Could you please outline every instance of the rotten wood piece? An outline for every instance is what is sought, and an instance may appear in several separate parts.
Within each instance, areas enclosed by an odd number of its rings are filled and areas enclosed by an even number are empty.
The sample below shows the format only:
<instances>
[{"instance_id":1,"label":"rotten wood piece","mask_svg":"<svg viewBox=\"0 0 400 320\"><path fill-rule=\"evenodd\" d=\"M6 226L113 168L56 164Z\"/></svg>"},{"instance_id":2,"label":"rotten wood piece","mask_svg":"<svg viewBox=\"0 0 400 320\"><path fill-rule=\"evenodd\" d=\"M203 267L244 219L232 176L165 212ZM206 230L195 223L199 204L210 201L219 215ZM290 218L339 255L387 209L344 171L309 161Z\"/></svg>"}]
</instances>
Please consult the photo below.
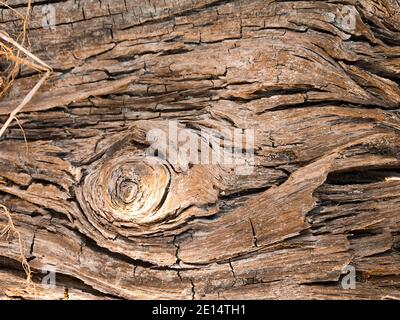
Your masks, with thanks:
<instances>
[{"instance_id":1,"label":"rotten wood piece","mask_svg":"<svg viewBox=\"0 0 400 320\"><path fill-rule=\"evenodd\" d=\"M22 129L14 121L0 139L0 203L10 210L13 222L21 235L37 292L26 290L17 237L0 238L0 298L55 299L346 299L400 299L400 3L394 0L328 1L220 0L162 0L33 1L29 29L30 51L54 70L52 74L18 116ZM254 132L254 142L243 150L233 138L234 159L242 160L243 154L254 154L250 172L238 174L235 163L174 163L160 157L162 146L153 157L148 156L150 131L167 132L171 123L199 145L199 152L224 153L224 147L203 142L221 132ZM23 68L8 94L0 100L0 124L4 124L9 115L42 76ZM21 29L21 21L11 9L0 5L0 28L13 38ZM344 290L341 283L347 266L356 268L356 289ZM40 283L49 265L56 270L56 287L44 288ZM23 14L26 0L10 0L6 4ZM45 12L54 12L52 26L43 24ZM8 219L0 213L0 229Z\"/></svg>"}]
</instances>

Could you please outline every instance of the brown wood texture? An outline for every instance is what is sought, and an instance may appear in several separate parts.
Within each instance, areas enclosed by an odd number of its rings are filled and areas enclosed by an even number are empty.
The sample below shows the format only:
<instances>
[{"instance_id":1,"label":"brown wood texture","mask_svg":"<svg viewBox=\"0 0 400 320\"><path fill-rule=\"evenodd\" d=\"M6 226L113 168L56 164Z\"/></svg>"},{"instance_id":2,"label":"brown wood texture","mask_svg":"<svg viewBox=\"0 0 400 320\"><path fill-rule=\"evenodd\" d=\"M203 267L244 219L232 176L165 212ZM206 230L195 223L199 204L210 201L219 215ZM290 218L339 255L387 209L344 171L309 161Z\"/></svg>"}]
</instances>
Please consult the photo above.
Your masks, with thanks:
<instances>
[{"instance_id":1,"label":"brown wood texture","mask_svg":"<svg viewBox=\"0 0 400 320\"><path fill-rule=\"evenodd\" d=\"M20 233L36 287L36 295L26 289L17 236L0 238L0 298L63 299L67 287L70 299L400 299L400 116L400 2L395 0L326 1L214 0L66 0L44 1L34 0L29 27L30 51L55 69L52 75L18 117L24 133L15 121L0 139L0 203L9 209L16 228ZM144 155L149 145L145 135L152 129L164 129L174 120L197 139L202 131L211 135L222 130L254 129L254 170L246 175L237 175L231 166L192 163L187 169L157 160L151 161ZM24 68L8 94L0 100L0 124L5 123L7 117L39 79L40 75ZM10 8L0 6L0 28L15 37L21 29L21 21ZM341 285L344 267L355 266L357 277L357 289L345 290ZM44 289L41 285L42 271L48 265L56 266L56 288ZM56 24L51 28L43 28L43 9L48 3L55 9ZM12 8L23 13L26 7L26 0L7 1ZM350 31L344 24L347 7L356 23ZM8 219L2 214L0 224L5 225Z\"/></svg>"}]
</instances>

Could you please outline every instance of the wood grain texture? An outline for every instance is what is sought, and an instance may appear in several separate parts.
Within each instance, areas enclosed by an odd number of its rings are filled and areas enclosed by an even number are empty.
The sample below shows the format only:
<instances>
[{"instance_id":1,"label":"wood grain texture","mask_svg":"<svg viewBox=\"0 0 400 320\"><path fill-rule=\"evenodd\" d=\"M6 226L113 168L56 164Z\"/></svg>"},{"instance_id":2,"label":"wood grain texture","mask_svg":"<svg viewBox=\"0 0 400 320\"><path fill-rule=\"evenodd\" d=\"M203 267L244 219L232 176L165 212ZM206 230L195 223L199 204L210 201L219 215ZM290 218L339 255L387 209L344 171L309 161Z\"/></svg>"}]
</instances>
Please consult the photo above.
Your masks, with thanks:
<instances>
[{"instance_id":1,"label":"wood grain texture","mask_svg":"<svg viewBox=\"0 0 400 320\"><path fill-rule=\"evenodd\" d=\"M37 296L25 290L18 240L14 237L0 239L0 298L62 299L67 287L70 299L400 299L400 289L400 2L395 0L323 1L220 0L100 0L35 1L32 6L29 34L32 52L54 69L53 74L18 117L27 140L17 123L13 123L0 140L0 203L10 209L13 220L22 237L37 289ZM210 152L219 152L219 147L201 143L204 134L211 137L222 131L254 129L254 153L254 171L238 176L233 165L191 164L186 168L145 154L149 147L148 132L155 129L167 132L171 121ZM4 123L8 115L38 81L40 75L23 69L8 95L0 99L0 123ZM13 37L20 31L21 22L12 10L0 6L0 27ZM43 269L49 265L56 266L57 286L46 290L40 284ZM344 270L349 264L357 270L357 288L345 291L341 285ZM48 2L55 8L56 24L51 28L43 28L43 8ZM14 0L6 2L17 11L24 12L27 1ZM350 30L345 22L349 14L355 23ZM6 218L0 215L0 226L6 223Z\"/></svg>"}]
</instances>

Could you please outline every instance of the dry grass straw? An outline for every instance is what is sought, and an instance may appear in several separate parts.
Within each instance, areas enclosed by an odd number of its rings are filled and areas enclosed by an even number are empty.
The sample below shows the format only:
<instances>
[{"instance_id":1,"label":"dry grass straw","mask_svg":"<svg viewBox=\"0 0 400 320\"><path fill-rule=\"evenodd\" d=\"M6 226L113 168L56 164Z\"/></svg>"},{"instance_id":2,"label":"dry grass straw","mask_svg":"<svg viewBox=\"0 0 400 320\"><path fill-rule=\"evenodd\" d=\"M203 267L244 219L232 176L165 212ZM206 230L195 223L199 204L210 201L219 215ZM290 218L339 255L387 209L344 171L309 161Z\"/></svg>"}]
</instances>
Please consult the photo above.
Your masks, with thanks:
<instances>
[{"instance_id":1,"label":"dry grass straw","mask_svg":"<svg viewBox=\"0 0 400 320\"><path fill-rule=\"evenodd\" d=\"M22 19L22 32L15 40L4 31L0 29L0 60L5 60L7 63L7 68L0 76L0 98L6 95L20 72L22 66L26 67L39 72L46 72L19 104L10 114L6 121L0 129L0 139L14 119L15 119L22 130L22 126L16 116L31 100L52 72L52 68L45 63L33 54L26 48L29 44L27 33L31 8L31 0L27 0L26 15L23 15L0 0L0 5L8 8L13 11L16 15ZM25 251L25 246L21 234L15 226L9 209L0 203L0 215L4 215L7 221L4 227L0 231L0 238L17 237L20 250L20 258L23 269L26 274L27 292L36 294L35 286L32 281L32 275L30 266L26 258ZM25 143L26 137L23 131Z\"/></svg>"},{"instance_id":2,"label":"dry grass straw","mask_svg":"<svg viewBox=\"0 0 400 320\"><path fill-rule=\"evenodd\" d=\"M20 56L20 51L15 52L15 50L6 43L0 42L0 58L5 60L11 63L5 71L0 88L0 97L4 96L8 91L19 72L21 63L19 62ZM28 0L27 5L27 11L24 17L21 13L20 13L2 1L0 1L0 5L6 7L14 12L17 16L23 20L22 32L21 33L17 40L21 42L22 46L24 46L27 38L26 36L26 32L29 21L29 14L31 7L31 0ZM1 34L7 35L6 33L0 30Z\"/></svg>"},{"instance_id":3,"label":"dry grass straw","mask_svg":"<svg viewBox=\"0 0 400 320\"><path fill-rule=\"evenodd\" d=\"M31 5L31 0L28 0L26 13L24 17L18 12L7 5L7 4L0 1L0 4L9 8L15 12L19 16L23 19L23 26L21 34L18 38L21 41L15 40L4 31L0 30L0 58L5 59L10 65L5 72L5 77L0 78L0 98L7 93L18 74L22 65L23 65L33 70L46 73L42 77L21 102L10 114L7 120L1 128L0 131L0 137L1 137L19 112L28 104L52 72L52 68L37 57L24 47L25 43L27 43L27 29L29 20Z\"/></svg>"},{"instance_id":4,"label":"dry grass straw","mask_svg":"<svg viewBox=\"0 0 400 320\"><path fill-rule=\"evenodd\" d=\"M20 232L16 228L15 226L9 210L6 206L0 204L0 215L4 215L8 221L5 225L0 231L0 238L5 238L7 241L11 237L16 237L18 240L20 259L23 269L26 274L26 291L30 293L35 293L36 292L34 284L32 280L32 274L30 266L26 258L25 250L25 246Z\"/></svg>"}]
</instances>

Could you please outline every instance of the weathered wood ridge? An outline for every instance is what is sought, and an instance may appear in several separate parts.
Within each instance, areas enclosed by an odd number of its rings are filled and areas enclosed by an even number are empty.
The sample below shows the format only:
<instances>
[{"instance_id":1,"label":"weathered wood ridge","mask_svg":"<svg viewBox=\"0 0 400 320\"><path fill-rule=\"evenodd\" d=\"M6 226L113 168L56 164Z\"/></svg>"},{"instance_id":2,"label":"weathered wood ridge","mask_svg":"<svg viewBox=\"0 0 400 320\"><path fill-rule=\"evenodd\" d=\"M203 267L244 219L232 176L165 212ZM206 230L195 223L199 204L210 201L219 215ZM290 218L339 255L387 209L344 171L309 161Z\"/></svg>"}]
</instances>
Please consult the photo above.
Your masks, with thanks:
<instances>
[{"instance_id":1,"label":"weathered wood ridge","mask_svg":"<svg viewBox=\"0 0 400 320\"><path fill-rule=\"evenodd\" d=\"M99 0L34 0L28 34L32 52L54 68L54 73L18 117L27 139L15 121L0 140L0 203L9 209L15 226L20 233L36 286L36 294L26 290L17 236L0 239L0 298L63 298L66 287L70 298L184 299L289 298L400 298L400 81L400 2L395 0L326 1L216 0ZM211 136L222 130L251 129L255 131L254 157L255 167L252 173L238 176L232 166L192 164L187 171L162 160L149 161L144 155L149 145L145 134L152 129L165 129L170 119L179 122L180 130L187 129L197 138L203 131ZM38 80L39 74L23 69L8 95L0 99L0 125ZM21 21L12 10L3 6L0 10L0 27L13 37L20 33ZM353 265L357 272L357 288L345 291L341 285L344 267ZM56 288L47 289L39 285L48 265L55 266L57 274ZM43 28L43 8L49 2L55 9L56 24L51 28ZM13 0L6 3L23 13L27 1ZM348 29L347 15L352 15L356 25ZM0 224L5 225L8 219L1 213Z\"/></svg>"}]
</instances>

